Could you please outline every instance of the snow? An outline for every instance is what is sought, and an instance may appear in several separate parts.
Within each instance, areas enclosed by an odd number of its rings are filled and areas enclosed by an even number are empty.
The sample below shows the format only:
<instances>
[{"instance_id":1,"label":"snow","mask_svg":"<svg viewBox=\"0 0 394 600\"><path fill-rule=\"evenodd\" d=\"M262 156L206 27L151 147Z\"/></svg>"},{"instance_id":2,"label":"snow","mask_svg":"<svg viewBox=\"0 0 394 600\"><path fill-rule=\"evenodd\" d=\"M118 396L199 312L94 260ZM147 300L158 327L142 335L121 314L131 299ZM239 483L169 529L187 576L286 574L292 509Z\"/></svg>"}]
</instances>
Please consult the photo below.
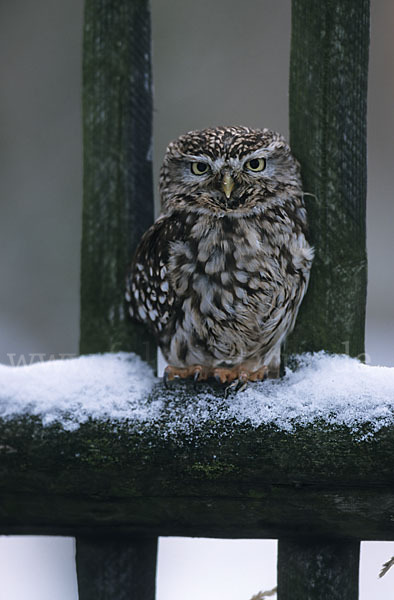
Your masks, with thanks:
<instances>
[{"instance_id":1,"label":"snow","mask_svg":"<svg viewBox=\"0 0 394 600\"><path fill-rule=\"evenodd\" d=\"M226 399L220 386L200 383L195 390L189 383L173 381L166 391L154 376L150 367L135 355L124 353L95 355L46 362L20 367L0 366L0 417L11 418L25 413L40 416L45 426L58 421L68 430L74 429L91 418L127 422L129 426L142 431L147 427L153 427L158 435L166 437L181 433L194 434L204 426L214 430L224 424L272 425L290 432L297 427L323 421L331 426L344 425L357 432L367 423L369 432L377 431L382 427L394 423L394 368L369 366L345 355L331 355L321 352L297 357L297 368L287 370L284 378L250 385L245 392L230 394Z\"/></svg>"},{"instance_id":2,"label":"snow","mask_svg":"<svg viewBox=\"0 0 394 600\"><path fill-rule=\"evenodd\" d=\"M173 434L180 430L187 433L198 430L204 423L209 424L213 431L220 422L230 422L258 427L262 425L269 425L291 432L298 427L323 422L331 426L346 426L351 430L358 433L358 439L364 439L385 426L394 424L394 368L365 365L358 360L345 355L331 355L323 352L312 354L306 354L296 357L294 370L287 368L284 378L250 385L245 392L231 395L227 398L202 391L191 396L184 396L181 402L177 400L174 391L167 392L163 399L163 411L167 432ZM362 431L367 424L368 434Z\"/></svg>"},{"instance_id":3,"label":"snow","mask_svg":"<svg viewBox=\"0 0 394 600\"><path fill-rule=\"evenodd\" d=\"M265 392L266 400L263 408L259 400L258 390L262 390L263 383L255 390L246 391L242 401L245 405L240 409L244 415L249 414L250 421L254 424L273 422L283 429L292 430L295 424L305 425L319 420L338 425L345 425L353 429L367 423L375 430L394 422L394 368L365 365L358 360L345 355L332 355L322 352L297 357L298 368L293 371L289 369L282 381L269 381Z\"/></svg>"},{"instance_id":4,"label":"snow","mask_svg":"<svg viewBox=\"0 0 394 600\"><path fill-rule=\"evenodd\" d=\"M41 416L44 425L48 425L56 421L61 422L66 429L73 429L90 418L97 419L122 419L132 416L138 419L138 411L151 391L156 380L150 367L134 354L121 353L113 354L90 355L74 358L36 363L31 365L18 367L0 365L0 416L4 418L17 416L25 413Z\"/></svg>"}]
</instances>

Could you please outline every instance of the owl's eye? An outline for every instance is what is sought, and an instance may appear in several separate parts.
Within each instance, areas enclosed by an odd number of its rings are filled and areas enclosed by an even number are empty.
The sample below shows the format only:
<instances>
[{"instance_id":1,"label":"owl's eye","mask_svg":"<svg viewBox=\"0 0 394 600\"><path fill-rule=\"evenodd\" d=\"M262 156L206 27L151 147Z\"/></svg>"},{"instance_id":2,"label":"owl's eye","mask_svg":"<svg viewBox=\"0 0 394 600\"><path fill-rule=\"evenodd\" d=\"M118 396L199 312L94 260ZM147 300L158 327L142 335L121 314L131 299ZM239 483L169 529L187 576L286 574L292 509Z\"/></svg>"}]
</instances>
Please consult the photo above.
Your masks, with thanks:
<instances>
[{"instance_id":1,"label":"owl's eye","mask_svg":"<svg viewBox=\"0 0 394 600\"><path fill-rule=\"evenodd\" d=\"M264 158L257 158L249 160L245 164L245 168L250 171L254 172L258 172L263 171L266 165L266 162Z\"/></svg>"},{"instance_id":2,"label":"owl's eye","mask_svg":"<svg viewBox=\"0 0 394 600\"><path fill-rule=\"evenodd\" d=\"M202 175L208 172L209 168L208 164L204 162L195 162L191 163L191 170L193 174L198 175Z\"/></svg>"}]
</instances>

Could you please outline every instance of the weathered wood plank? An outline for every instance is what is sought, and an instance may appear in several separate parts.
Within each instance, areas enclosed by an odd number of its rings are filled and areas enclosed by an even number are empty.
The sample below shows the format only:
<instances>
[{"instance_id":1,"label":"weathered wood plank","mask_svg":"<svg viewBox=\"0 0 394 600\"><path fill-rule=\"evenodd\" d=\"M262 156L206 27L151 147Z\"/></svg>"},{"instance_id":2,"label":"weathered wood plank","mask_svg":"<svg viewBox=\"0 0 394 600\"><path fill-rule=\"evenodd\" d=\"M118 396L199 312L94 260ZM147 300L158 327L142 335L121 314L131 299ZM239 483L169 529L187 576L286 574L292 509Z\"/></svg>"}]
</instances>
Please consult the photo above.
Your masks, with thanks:
<instances>
[{"instance_id":1,"label":"weathered wood plank","mask_svg":"<svg viewBox=\"0 0 394 600\"><path fill-rule=\"evenodd\" d=\"M85 13L83 63L84 194L83 209L83 231L81 261L81 296L80 351L86 353L125 350L133 350L154 366L156 360L156 348L146 331L129 320L125 299L125 280L127 267L142 234L152 224L154 211L152 177L152 99L150 13L148 0L85 0ZM100 539L101 531L93 542L77 538L77 559L79 594L81 600L96 598L104 600L153 600L155 595L156 542L130 539L126 542L119 540L119 532L113 532L113 539ZM88 522L89 518L81 512L79 520Z\"/></svg>"},{"instance_id":2,"label":"weathered wood plank","mask_svg":"<svg viewBox=\"0 0 394 600\"><path fill-rule=\"evenodd\" d=\"M359 584L359 543L355 541L331 541L315 539L306 541L299 540L288 540L284 543L279 540L278 551L278 597L282 600L292 600L296 599L309 600L357 600Z\"/></svg>"},{"instance_id":3,"label":"weathered wood plank","mask_svg":"<svg viewBox=\"0 0 394 600\"><path fill-rule=\"evenodd\" d=\"M79 597L85 600L105 600L109 599L124 600L154 600L155 594L157 539L128 540L118 541L98 540L94 538L77 538L76 554Z\"/></svg>"},{"instance_id":4,"label":"weathered wood plank","mask_svg":"<svg viewBox=\"0 0 394 600\"><path fill-rule=\"evenodd\" d=\"M152 103L150 13L148 0L119 1L103 0L86 0L85 13L83 60L83 135L84 149L83 230L81 254L81 295L80 350L82 354L107 351L134 350L151 363L155 362L156 352L147 333L129 318L125 301L125 278L128 265L140 238L154 220L152 172Z\"/></svg>"},{"instance_id":5,"label":"weathered wood plank","mask_svg":"<svg viewBox=\"0 0 394 600\"><path fill-rule=\"evenodd\" d=\"M292 0L292 31L290 73L290 141L294 153L301 163L304 190L312 195L306 196L310 228L310 238L316 252L308 293L301 308L294 332L286 344L286 353L323 350L363 357L367 274L366 247L366 116L369 34L369 0ZM358 597L358 571L359 543L328 539L334 537L346 537L349 532L345 522L335 517L332 522L332 531L324 531L319 541L305 540L311 529L300 529L298 541L279 540L278 571L278 600L298 598L317 600L322 598L354 600ZM351 537L364 537L365 530L362 526L359 531L355 529ZM337 507L344 504L340 491L335 500ZM326 507L325 517L329 520L330 508ZM355 502L362 504L361 494Z\"/></svg>"},{"instance_id":6,"label":"weathered wood plank","mask_svg":"<svg viewBox=\"0 0 394 600\"><path fill-rule=\"evenodd\" d=\"M310 237L316 252L308 293L303 302L294 332L287 344L287 352L315 351L319 349L356 356L364 353L364 340L367 262L366 257L366 116L369 34L369 0L292 0L292 31L289 102L290 114L290 139L293 152L301 164L304 190L314 196L306 196L310 229Z\"/></svg>"},{"instance_id":7,"label":"weathered wood plank","mask_svg":"<svg viewBox=\"0 0 394 600\"><path fill-rule=\"evenodd\" d=\"M196 535L212 537L275 537L303 535L369 539L394 539L394 472L391 465L394 452L394 431L386 427L375 433L366 426L356 434L345 427L332 427L316 424L299 428L293 433L266 426L254 428L236 423L206 423L203 428L187 434L171 435L165 428L133 427L132 423L87 422L75 431L66 432L56 426L43 427L38 420L26 418L18 421L0 422L0 465L0 531L4 533L53 533L113 536L146 535Z\"/></svg>"}]
</instances>

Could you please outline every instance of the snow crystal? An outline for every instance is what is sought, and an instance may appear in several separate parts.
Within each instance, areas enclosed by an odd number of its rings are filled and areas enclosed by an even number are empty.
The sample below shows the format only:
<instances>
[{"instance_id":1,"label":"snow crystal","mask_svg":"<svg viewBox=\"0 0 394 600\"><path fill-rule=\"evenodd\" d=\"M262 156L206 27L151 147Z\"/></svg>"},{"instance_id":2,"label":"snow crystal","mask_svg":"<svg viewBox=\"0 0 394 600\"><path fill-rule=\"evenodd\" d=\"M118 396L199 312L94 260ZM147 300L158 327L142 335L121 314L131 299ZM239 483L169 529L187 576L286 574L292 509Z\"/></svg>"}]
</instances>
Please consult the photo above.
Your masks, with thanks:
<instances>
[{"instance_id":1,"label":"snow crystal","mask_svg":"<svg viewBox=\"0 0 394 600\"><path fill-rule=\"evenodd\" d=\"M237 397L237 403L232 409L236 418L247 419L255 426L265 423L274 423L281 428L291 430L295 423L303 425L320 420L333 424L346 425L353 429L367 423L375 430L394 421L394 368L365 365L358 360L345 355L330 355L323 352L298 357L298 368L294 371L287 369L285 377L280 380L273 380L259 384Z\"/></svg>"},{"instance_id":2,"label":"snow crystal","mask_svg":"<svg viewBox=\"0 0 394 600\"><path fill-rule=\"evenodd\" d=\"M222 424L246 424L253 427L268 425L291 431L297 426L304 426L322 421L330 425L344 425L357 432L365 424L372 433L384 426L394 424L394 368L369 366L345 355L331 355L322 352L299 356L297 369L288 369L282 379L253 384L244 392L231 394L225 399L222 387L200 382L195 390L189 383L173 381L167 391L155 378L150 368L135 355L123 353L88 356L18 367L0 366L0 416L7 418L25 413L41 416L44 425L58 421L67 429L73 429L90 418L118 421L127 420L128 425L142 431L147 427L152 427L162 436L197 433L203 427L214 430Z\"/></svg>"},{"instance_id":3,"label":"snow crystal","mask_svg":"<svg viewBox=\"0 0 394 600\"><path fill-rule=\"evenodd\" d=\"M153 373L149 366L134 354L119 353L82 356L77 358L42 362L27 366L15 367L0 365L0 417L7 418L25 413L41 416L43 423L47 425L55 421L61 422L66 429L72 429L90 418L107 419L118 419L127 418L132 414L137 417L155 382Z\"/></svg>"},{"instance_id":4,"label":"snow crystal","mask_svg":"<svg viewBox=\"0 0 394 600\"><path fill-rule=\"evenodd\" d=\"M254 427L265 425L274 426L287 431L294 431L296 427L322 422L334 426L344 425L358 434L366 424L369 434L361 434L360 440L385 426L394 424L394 368L369 366L345 355L331 355L321 352L296 357L297 368L293 370L288 368L283 378L252 384L242 393L232 394L225 399L222 392L208 393L201 384L201 392L185 394L185 384L173 383L171 389L159 395L154 391L153 395L161 399L161 421L165 423L164 435L174 435L178 431L189 433L198 431L204 425L215 431L221 423L244 424ZM152 416L153 420L158 419L158 414Z\"/></svg>"}]
</instances>

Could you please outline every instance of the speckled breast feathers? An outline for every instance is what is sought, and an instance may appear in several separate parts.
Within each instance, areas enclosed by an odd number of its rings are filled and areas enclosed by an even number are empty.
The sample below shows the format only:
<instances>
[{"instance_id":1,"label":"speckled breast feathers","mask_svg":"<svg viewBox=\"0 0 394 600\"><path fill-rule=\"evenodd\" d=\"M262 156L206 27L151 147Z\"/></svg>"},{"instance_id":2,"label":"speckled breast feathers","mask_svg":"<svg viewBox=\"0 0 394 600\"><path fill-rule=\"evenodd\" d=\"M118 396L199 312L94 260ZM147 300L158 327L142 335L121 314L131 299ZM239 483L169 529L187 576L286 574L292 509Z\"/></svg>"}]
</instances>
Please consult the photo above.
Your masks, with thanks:
<instances>
[{"instance_id":1,"label":"speckled breast feathers","mask_svg":"<svg viewBox=\"0 0 394 600\"><path fill-rule=\"evenodd\" d=\"M294 324L298 309L307 287L313 252L306 239L306 217L298 165L283 137L269 130L254 130L242 127L222 127L188 133L169 145L163 163L160 180L162 213L153 226L145 233L137 250L127 278L127 295L131 315L144 323L153 331L168 363L178 368L199 365L207 368L244 366L253 371L267 364L277 370L281 343Z\"/></svg>"}]
</instances>

